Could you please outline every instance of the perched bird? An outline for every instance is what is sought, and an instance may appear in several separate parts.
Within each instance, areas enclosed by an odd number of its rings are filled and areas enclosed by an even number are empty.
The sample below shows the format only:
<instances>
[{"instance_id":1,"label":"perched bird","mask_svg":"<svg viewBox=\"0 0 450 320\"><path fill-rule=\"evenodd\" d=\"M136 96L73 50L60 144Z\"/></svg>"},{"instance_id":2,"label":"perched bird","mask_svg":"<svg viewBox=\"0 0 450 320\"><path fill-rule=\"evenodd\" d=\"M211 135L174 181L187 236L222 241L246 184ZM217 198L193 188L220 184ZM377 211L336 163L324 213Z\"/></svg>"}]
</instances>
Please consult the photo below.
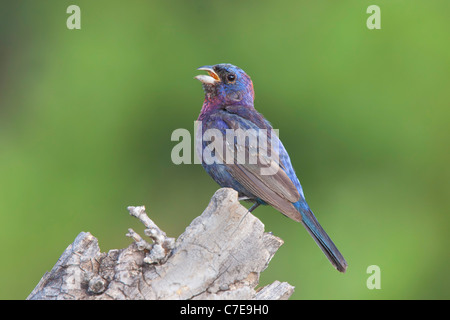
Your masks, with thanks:
<instances>
[{"instance_id":1,"label":"perched bird","mask_svg":"<svg viewBox=\"0 0 450 320\"><path fill-rule=\"evenodd\" d=\"M249 211L253 210L260 205L270 205L289 218L302 223L335 268L341 272L345 272L347 268L347 263L330 238L321 226L306 202L301 185L294 171L288 154L281 142L275 134L271 134L272 125L254 108L254 93L253 84L250 78L242 69L230 64L216 64L218 65L198 67L209 74L194 77L202 82L205 95L205 99L198 119L201 123L196 136L197 142L197 153L206 172L222 187L233 188L238 192L240 199L248 200L254 203ZM215 136L224 148L211 149L211 142L203 139L203 134L209 130L222 134L222 138ZM256 134L263 131L268 141L266 146L255 145L250 142L252 136ZM232 130L239 130L250 133L247 140L236 137L231 140L225 135ZM251 155L256 155L257 161L236 161L236 156L241 150L246 153L245 160L249 160ZM273 153L276 157L270 157L266 151L272 145L279 145ZM205 156L210 152L220 161L205 161ZM262 174L262 168L270 168L274 171L269 174ZM224 156L226 152L231 153L233 162Z\"/></svg>"}]
</instances>

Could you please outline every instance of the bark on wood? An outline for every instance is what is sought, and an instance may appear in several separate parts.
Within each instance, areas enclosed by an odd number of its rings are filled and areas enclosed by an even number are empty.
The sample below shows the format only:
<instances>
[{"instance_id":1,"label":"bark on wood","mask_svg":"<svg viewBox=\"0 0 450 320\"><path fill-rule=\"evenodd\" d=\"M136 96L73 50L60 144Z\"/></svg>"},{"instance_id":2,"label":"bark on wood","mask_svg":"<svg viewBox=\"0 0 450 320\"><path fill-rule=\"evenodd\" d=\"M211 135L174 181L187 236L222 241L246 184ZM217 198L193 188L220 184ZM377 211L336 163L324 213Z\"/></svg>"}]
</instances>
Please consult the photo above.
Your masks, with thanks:
<instances>
[{"instance_id":1,"label":"bark on wood","mask_svg":"<svg viewBox=\"0 0 450 320\"><path fill-rule=\"evenodd\" d=\"M145 234L153 240L152 245L131 229L127 235L135 241L125 249L111 250L107 253L101 252L96 238L89 233L81 232L72 244L66 249L50 272L46 273L27 299L254 299L258 300L271 299L288 299L295 288L285 282L276 281L260 289L255 289L258 284L260 275L283 242L280 238L264 231L264 225L244 207L240 205L235 190L223 188L217 191L202 215L196 218L176 240L165 235L147 215L144 207L128 207L130 214L138 218L146 227Z\"/></svg>"}]
</instances>

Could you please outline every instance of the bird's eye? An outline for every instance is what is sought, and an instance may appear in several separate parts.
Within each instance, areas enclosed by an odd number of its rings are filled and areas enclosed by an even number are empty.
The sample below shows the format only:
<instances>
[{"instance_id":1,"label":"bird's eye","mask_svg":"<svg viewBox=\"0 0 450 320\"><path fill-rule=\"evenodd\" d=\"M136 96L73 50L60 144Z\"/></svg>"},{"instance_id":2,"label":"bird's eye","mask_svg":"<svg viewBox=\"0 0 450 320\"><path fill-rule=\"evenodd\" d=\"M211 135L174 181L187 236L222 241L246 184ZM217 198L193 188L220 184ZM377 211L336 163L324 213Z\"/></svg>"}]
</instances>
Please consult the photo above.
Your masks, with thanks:
<instances>
[{"instance_id":1,"label":"bird's eye","mask_svg":"<svg viewBox=\"0 0 450 320\"><path fill-rule=\"evenodd\" d=\"M230 82L231 82L235 81L236 77L234 74L230 74L227 76L227 80Z\"/></svg>"}]
</instances>

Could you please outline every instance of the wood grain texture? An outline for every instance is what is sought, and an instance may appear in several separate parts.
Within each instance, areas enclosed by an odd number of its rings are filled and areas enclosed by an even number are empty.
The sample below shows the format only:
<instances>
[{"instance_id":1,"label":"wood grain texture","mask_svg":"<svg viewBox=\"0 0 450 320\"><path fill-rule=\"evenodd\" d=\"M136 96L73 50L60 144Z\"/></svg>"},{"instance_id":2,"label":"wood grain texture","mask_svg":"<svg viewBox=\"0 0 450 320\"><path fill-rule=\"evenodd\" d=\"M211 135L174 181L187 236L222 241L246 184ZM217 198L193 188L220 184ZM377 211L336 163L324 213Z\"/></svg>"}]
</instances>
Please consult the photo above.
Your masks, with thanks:
<instances>
[{"instance_id":1,"label":"wood grain texture","mask_svg":"<svg viewBox=\"0 0 450 320\"><path fill-rule=\"evenodd\" d=\"M144 207L129 207L130 214L141 220L146 227L145 234L152 239L152 243L147 242L130 228L128 235L135 241L126 248L111 250L107 253L102 253L94 236L86 232L81 232L72 244L68 246L51 271L45 274L27 299L97 299L101 300L138 299L251 299L259 300L272 299L289 299L295 288L285 282L277 281L260 289L255 289L259 282L260 273L267 267L274 254L283 243L281 239L269 233L264 232L264 225L244 207L238 201L237 191L224 188L216 192L202 215L194 219L178 239L169 238L147 215Z\"/></svg>"}]
</instances>

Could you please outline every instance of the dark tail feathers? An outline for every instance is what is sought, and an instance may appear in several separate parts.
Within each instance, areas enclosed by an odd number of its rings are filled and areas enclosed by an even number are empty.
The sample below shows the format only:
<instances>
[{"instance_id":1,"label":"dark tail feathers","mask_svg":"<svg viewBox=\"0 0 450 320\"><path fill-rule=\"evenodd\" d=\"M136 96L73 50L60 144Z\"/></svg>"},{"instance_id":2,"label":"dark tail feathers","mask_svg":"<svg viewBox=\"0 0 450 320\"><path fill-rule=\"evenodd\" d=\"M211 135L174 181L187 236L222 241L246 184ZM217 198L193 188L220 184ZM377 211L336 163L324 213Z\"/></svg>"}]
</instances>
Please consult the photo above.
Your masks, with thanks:
<instances>
[{"instance_id":1,"label":"dark tail feathers","mask_svg":"<svg viewBox=\"0 0 450 320\"><path fill-rule=\"evenodd\" d=\"M300 209L300 212L302 216L302 223L318 245L324 253L335 268L339 271L343 273L346 271L348 265L346 261L342 255L336 247L330 238L321 226L314 215L310 210Z\"/></svg>"}]
</instances>

